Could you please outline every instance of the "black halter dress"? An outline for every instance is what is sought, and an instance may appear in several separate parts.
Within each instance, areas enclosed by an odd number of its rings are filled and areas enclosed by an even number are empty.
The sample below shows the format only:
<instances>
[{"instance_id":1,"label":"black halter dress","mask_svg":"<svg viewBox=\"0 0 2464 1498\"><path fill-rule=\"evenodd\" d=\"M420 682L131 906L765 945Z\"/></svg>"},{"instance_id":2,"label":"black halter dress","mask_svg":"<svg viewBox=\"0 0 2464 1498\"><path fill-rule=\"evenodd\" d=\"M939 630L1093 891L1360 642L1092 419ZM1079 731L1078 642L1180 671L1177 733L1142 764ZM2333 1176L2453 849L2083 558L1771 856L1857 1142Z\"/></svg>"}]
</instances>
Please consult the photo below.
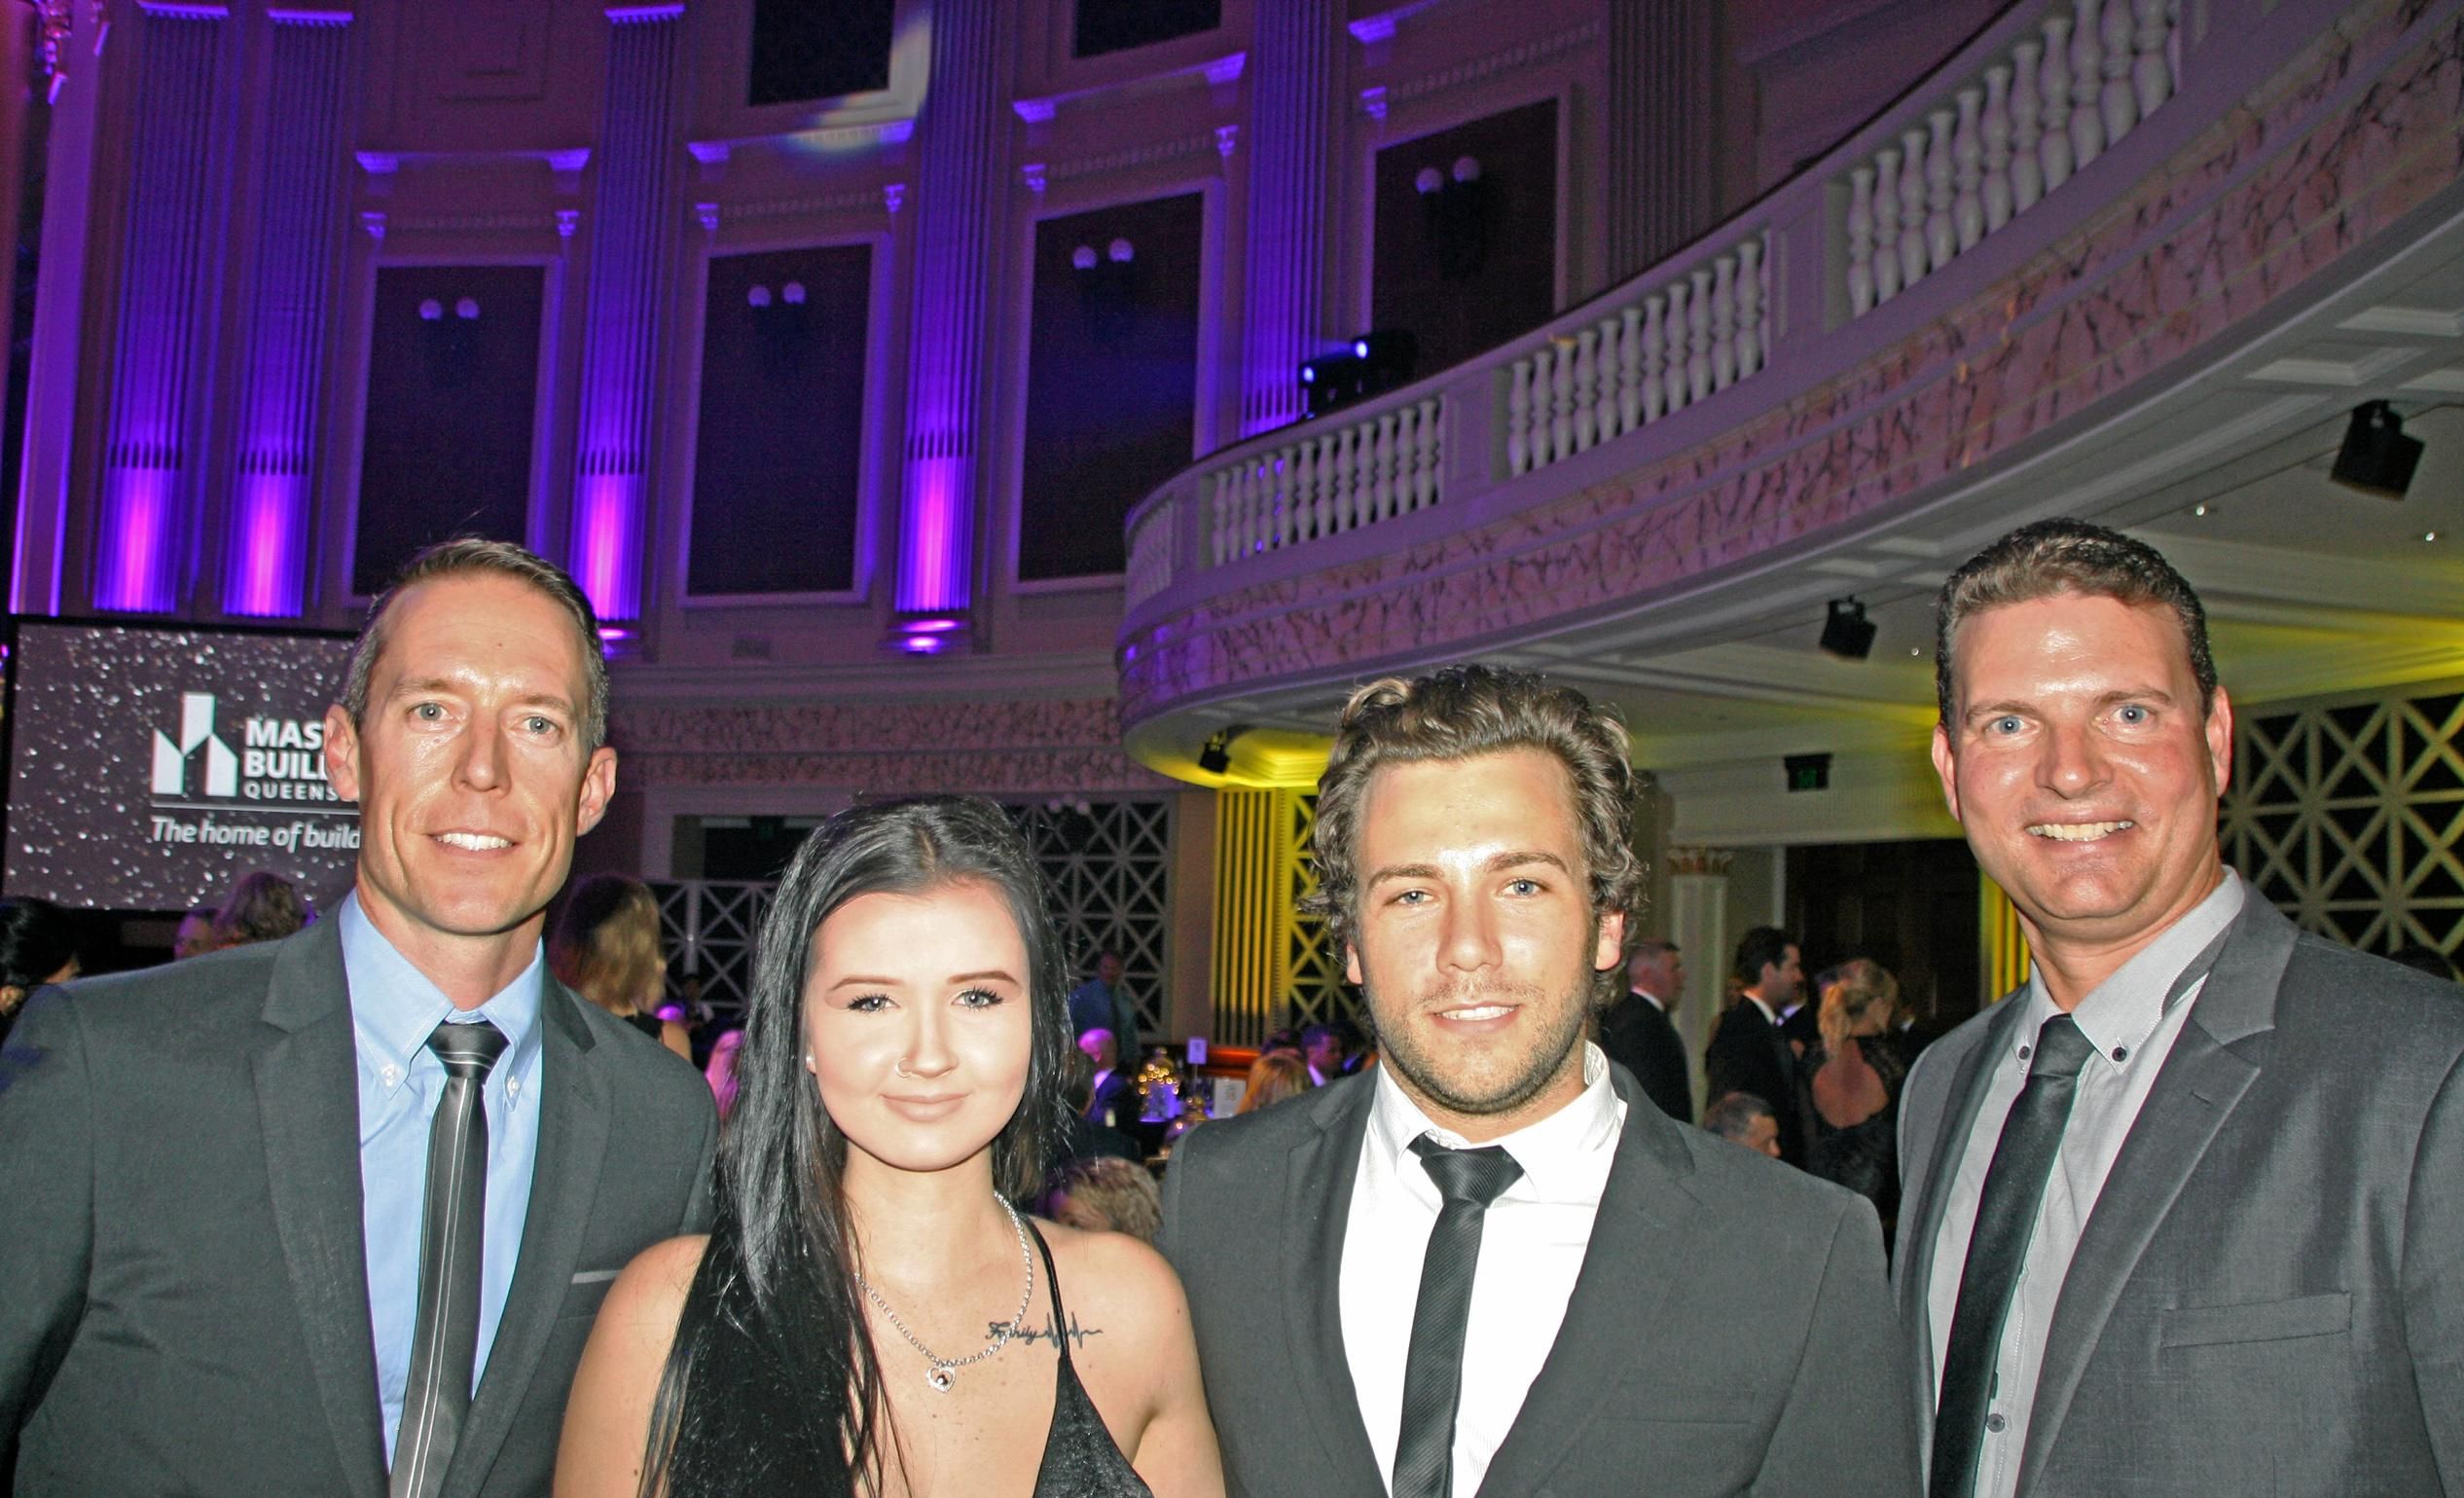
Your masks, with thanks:
<instances>
[{"instance_id":1,"label":"black halter dress","mask_svg":"<svg viewBox=\"0 0 2464 1498\"><path fill-rule=\"evenodd\" d=\"M771 1498L776 1495L852 1492L832 1411L814 1408L803 1370L809 1363L793 1330L771 1315L749 1294L733 1227L722 1216L686 1297L676 1335L691 1352L666 1475L668 1498ZM1046 1273L1059 1352L1054 1406L1033 1491L1034 1498L1152 1498L1151 1490L1124 1458L1074 1371L1062 1291L1047 1243L1029 1223Z\"/></svg>"}]
</instances>

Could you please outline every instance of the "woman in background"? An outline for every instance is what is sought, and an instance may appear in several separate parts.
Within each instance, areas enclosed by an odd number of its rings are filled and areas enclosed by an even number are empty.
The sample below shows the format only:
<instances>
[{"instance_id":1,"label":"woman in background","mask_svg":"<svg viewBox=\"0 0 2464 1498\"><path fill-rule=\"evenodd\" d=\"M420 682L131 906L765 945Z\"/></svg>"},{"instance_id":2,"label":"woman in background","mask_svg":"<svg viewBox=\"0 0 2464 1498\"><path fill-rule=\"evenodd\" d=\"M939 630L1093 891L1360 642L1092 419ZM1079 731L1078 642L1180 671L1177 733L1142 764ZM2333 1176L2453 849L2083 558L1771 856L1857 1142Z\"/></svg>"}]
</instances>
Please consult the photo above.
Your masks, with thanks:
<instances>
[{"instance_id":1,"label":"woman in background","mask_svg":"<svg viewBox=\"0 0 2464 1498\"><path fill-rule=\"evenodd\" d=\"M241 877L211 919L208 950L220 950L266 941L282 939L298 932L316 918L311 907L289 881L271 871L257 870Z\"/></svg>"},{"instance_id":2,"label":"woman in background","mask_svg":"<svg viewBox=\"0 0 2464 1498\"><path fill-rule=\"evenodd\" d=\"M1821 1045L1803 1058L1818 1117L1808 1166L1812 1173L1860 1192L1874 1203L1889 1241L1901 1194L1896 1140L1898 1102L1907 1068L1899 1048L1888 1041L1888 1034L1897 1010L1899 987L1891 972L1867 958L1846 962L1821 995L1819 1015Z\"/></svg>"},{"instance_id":3,"label":"woman in background","mask_svg":"<svg viewBox=\"0 0 2464 1498\"><path fill-rule=\"evenodd\" d=\"M25 999L35 988L75 978L80 970L75 930L69 916L54 903L31 895L0 899L0 1041L5 1041Z\"/></svg>"},{"instance_id":4,"label":"woman in background","mask_svg":"<svg viewBox=\"0 0 2464 1498\"><path fill-rule=\"evenodd\" d=\"M661 928L656 899L644 884L618 874L597 874L580 881L569 894L547 944L550 970L568 988L620 1018L690 1062L690 1035L682 1024L662 1018L655 1010L665 987L666 962L661 946Z\"/></svg>"},{"instance_id":5,"label":"woman in background","mask_svg":"<svg viewBox=\"0 0 2464 1498\"><path fill-rule=\"evenodd\" d=\"M798 1494L1028 1494L1048 1498L1217 1497L1223 1487L1181 1290L1165 1261L1135 1239L1033 1224L1011 1204L1037 1188L1044 1138L1059 1125L1068 981L1034 861L1005 813L977 798L865 804L831 819L797 853L759 939L735 1112L721 1147L717 1219L708 1237L673 1239L641 1254L612 1287L587 1347L568 1407L556 1485L562 1498Z\"/></svg>"},{"instance_id":6,"label":"woman in background","mask_svg":"<svg viewBox=\"0 0 2464 1498\"><path fill-rule=\"evenodd\" d=\"M1250 1114L1308 1091L1312 1085L1308 1065L1300 1051L1285 1049L1271 1049L1261 1053L1251 1064L1242 1099L1236 1110L1236 1115Z\"/></svg>"}]
</instances>

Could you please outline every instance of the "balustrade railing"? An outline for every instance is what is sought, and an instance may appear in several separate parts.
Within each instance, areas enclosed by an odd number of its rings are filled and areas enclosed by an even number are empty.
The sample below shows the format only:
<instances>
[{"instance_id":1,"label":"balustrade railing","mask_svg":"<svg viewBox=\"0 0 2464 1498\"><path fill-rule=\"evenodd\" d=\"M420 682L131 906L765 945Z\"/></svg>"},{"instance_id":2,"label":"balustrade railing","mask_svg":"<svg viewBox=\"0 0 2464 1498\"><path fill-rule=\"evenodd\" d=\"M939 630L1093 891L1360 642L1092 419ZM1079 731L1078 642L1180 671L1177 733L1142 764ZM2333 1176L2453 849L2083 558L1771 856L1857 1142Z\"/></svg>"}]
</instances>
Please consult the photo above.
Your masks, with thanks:
<instances>
[{"instance_id":1,"label":"balustrade railing","mask_svg":"<svg viewBox=\"0 0 2464 1498\"><path fill-rule=\"evenodd\" d=\"M1365 418L1210 470L1203 483L1213 505L1207 551L1212 566L1360 528L1427 508L1440 500L1441 402L1430 397Z\"/></svg>"},{"instance_id":2,"label":"balustrade railing","mask_svg":"<svg viewBox=\"0 0 2464 1498\"><path fill-rule=\"evenodd\" d=\"M2185 50L2195 52L2203 93L2226 98L2273 75L2297 27L2269 24L2265 48L2209 47L2234 23L2299 4L2330 16L2338 0L2207 0L2216 16L2194 48L2175 0L2022 0L1909 95L1691 249L1488 353L1349 410L1248 440L1178 474L1130 515L1127 605L1133 617L1158 598L1199 597L1203 573L1226 567L1278 576L1261 559L1283 553L1293 569L1317 566L1307 548L1357 556L1340 538L1382 522L1414 538L1434 533L1412 518L1439 504L1467 516L1549 497L1550 481L1529 482L1606 443L1644 442L1652 425L1759 378L1774 401L1792 399L1875 352L1870 312L2026 216L2028 244L2048 244L2092 218L2102 201L2072 196L2049 210L2041 205L2084 167L2130 137L2182 88ZM2156 168L2170 128L2133 146L2134 172Z\"/></svg>"},{"instance_id":3,"label":"balustrade railing","mask_svg":"<svg viewBox=\"0 0 2464 1498\"><path fill-rule=\"evenodd\" d=\"M2128 134L2173 94L2177 86L2179 0L2056 0L2037 23L2038 36L2023 39L1900 132L1898 144L1880 148L1847 172L1846 286L1852 314L1861 317L2006 227Z\"/></svg>"},{"instance_id":4,"label":"balustrade railing","mask_svg":"<svg viewBox=\"0 0 2464 1498\"><path fill-rule=\"evenodd\" d=\"M1506 400L1506 446L1509 473L1523 475L1648 424L1744 380L1764 366L1768 350L1765 311L1769 302L1767 233L1757 233L1644 295L1511 363Z\"/></svg>"}]
</instances>

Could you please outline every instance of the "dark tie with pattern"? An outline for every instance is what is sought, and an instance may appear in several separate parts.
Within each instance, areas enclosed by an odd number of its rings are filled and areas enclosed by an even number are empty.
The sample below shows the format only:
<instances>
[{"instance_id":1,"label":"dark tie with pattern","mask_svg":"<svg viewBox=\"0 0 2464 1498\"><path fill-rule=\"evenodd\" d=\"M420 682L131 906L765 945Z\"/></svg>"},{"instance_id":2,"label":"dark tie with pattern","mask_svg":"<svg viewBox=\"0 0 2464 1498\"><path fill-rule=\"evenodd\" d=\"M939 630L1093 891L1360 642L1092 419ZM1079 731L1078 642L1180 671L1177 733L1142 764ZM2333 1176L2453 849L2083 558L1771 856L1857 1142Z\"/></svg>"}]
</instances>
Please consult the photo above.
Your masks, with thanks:
<instances>
[{"instance_id":1,"label":"dark tie with pattern","mask_svg":"<svg viewBox=\"0 0 2464 1498\"><path fill-rule=\"evenodd\" d=\"M434 1115L428 1149L417 1316L404 1401L390 1479L390 1498L431 1498L440 1490L470 1404L478 1338L489 1130L483 1101L483 1084L508 1041L492 1023L441 1023L426 1041L446 1069L447 1079Z\"/></svg>"},{"instance_id":2,"label":"dark tie with pattern","mask_svg":"<svg viewBox=\"0 0 2464 1498\"><path fill-rule=\"evenodd\" d=\"M1462 1358L1473 1284L1487 1206L1524 1173L1518 1163L1501 1147L1452 1151L1424 1136L1410 1143L1440 1192L1444 1202L1428 1240L1409 1341L1392 1485L1393 1498L1446 1498L1451 1492L1453 1440L1460 1393Z\"/></svg>"},{"instance_id":3,"label":"dark tie with pattern","mask_svg":"<svg viewBox=\"0 0 2464 1498\"><path fill-rule=\"evenodd\" d=\"M1942 1370L1934 1433L1929 1489L1932 1498L1967 1498L1975 1486L2007 1314L2074 1100L2078 1076L2093 1046L2068 1013L2046 1020L2038 1035L2027 1080L2007 1117L1983 1186L1964 1265Z\"/></svg>"}]
</instances>

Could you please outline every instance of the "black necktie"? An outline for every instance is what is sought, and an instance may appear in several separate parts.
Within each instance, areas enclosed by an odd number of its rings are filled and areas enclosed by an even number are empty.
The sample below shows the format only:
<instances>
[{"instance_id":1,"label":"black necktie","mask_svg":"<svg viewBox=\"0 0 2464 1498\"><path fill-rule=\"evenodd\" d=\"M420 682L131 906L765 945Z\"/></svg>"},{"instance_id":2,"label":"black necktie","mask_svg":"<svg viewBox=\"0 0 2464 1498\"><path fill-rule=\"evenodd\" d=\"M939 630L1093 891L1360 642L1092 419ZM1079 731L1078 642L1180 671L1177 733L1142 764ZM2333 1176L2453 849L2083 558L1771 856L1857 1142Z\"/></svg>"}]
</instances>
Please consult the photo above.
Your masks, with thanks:
<instances>
[{"instance_id":1,"label":"black necktie","mask_svg":"<svg viewBox=\"0 0 2464 1498\"><path fill-rule=\"evenodd\" d=\"M1459 1400L1463 1348L1487 1205L1523 1175L1520 1165L1501 1147L1452 1151L1424 1136L1410 1145L1438 1187L1444 1201L1428 1241L1409 1340L1392 1487L1393 1498L1447 1498L1451 1491L1453 1440Z\"/></svg>"},{"instance_id":2,"label":"black necktie","mask_svg":"<svg viewBox=\"0 0 2464 1498\"><path fill-rule=\"evenodd\" d=\"M1966 1498L1974 1489L2008 1310L2075 1096L2078 1074L2094 1047L2065 1012L2047 1020L2039 1032L2026 1082L2006 1120L1983 1186L1962 1273L1941 1376L1935 1428L1929 1489L1933 1498Z\"/></svg>"},{"instance_id":3,"label":"black necktie","mask_svg":"<svg viewBox=\"0 0 2464 1498\"><path fill-rule=\"evenodd\" d=\"M391 1470L390 1498L430 1498L439 1491L470 1404L478 1339L488 1142L483 1084L508 1041L492 1024L484 1021L439 1024L426 1042L446 1068L447 1079L433 1118L428 1151L417 1315L403 1408Z\"/></svg>"}]
</instances>

